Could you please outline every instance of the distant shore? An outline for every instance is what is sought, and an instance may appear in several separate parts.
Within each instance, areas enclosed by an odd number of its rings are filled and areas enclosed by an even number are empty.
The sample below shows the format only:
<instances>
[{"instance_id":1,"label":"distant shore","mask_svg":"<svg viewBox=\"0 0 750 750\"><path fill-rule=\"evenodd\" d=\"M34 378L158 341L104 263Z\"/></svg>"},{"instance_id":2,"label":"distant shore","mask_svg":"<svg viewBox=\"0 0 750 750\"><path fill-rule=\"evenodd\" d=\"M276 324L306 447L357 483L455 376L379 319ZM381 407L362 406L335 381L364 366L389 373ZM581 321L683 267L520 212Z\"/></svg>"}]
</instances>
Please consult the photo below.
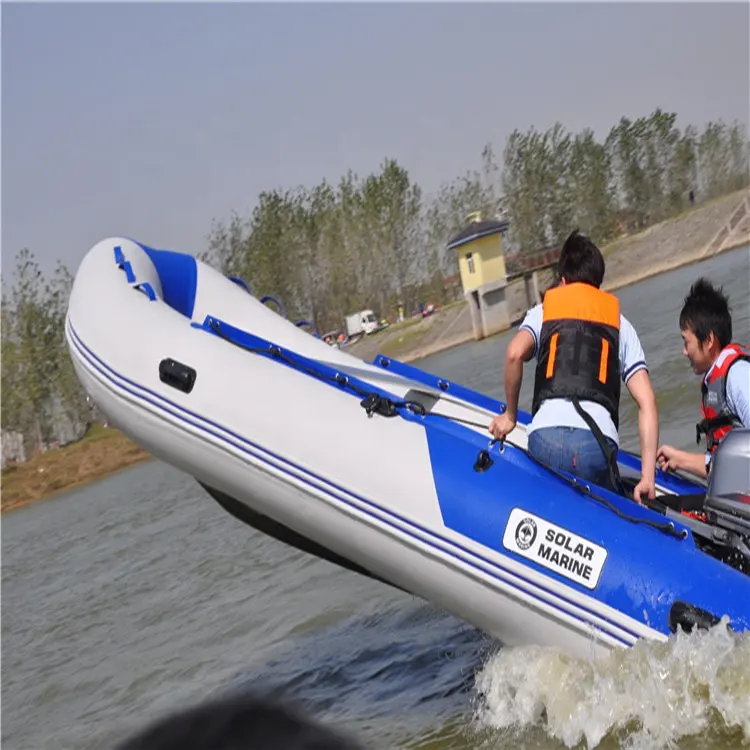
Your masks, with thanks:
<instances>
[{"instance_id":1,"label":"distant shore","mask_svg":"<svg viewBox=\"0 0 750 750\"><path fill-rule=\"evenodd\" d=\"M749 191L745 190L709 202L633 236L623 238L603 248L607 263L607 277L611 280L602 287L612 291L740 247L750 244L750 212L716 247L711 242ZM83 439L64 447L43 453L24 463L3 469L1 490L2 512L10 511L104 477L134 464L148 460L153 457L115 429L96 426ZM448 336L448 330L456 321L465 303L449 305L424 322L418 320L392 327L372 339L379 352L411 362L474 340L472 333L466 331ZM370 352L354 345L346 350L365 359ZM447 334L435 336L435 329L442 324Z\"/></svg>"},{"instance_id":2,"label":"distant shore","mask_svg":"<svg viewBox=\"0 0 750 750\"><path fill-rule=\"evenodd\" d=\"M744 200L750 200L750 190L744 189L734 193L716 198L648 228L639 233L623 237L601 248L606 258L607 268L603 289L610 291L618 290L681 267L697 263L719 254L750 244L750 212L725 236L720 244L713 245L714 240ZM371 358L373 350L408 363L417 361L475 340L471 328L465 325L460 333L436 337L432 331L442 324L448 330L453 325L460 308L454 303L445 312L440 311L428 326L419 321L391 329L346 348L352 353L364 359ZM466 306L462 300L458 305Z\"/></svg>"},{"instance_id":3,"label":"distant shore","mask_svg":"<svg viewBox=\"0 0 750 750\"><path fill-rule=\"evenodd\" d=\"M718 255L750 245L750 236L742 240L729 243L723 246L717 251L709 255L695 254L688 254L682 259L672 259L659 263L648 269L643 269L624 278L618 279L611 284L603 284L602 288L608 291L613 291L628 287L656 276L687 266L696 264Z\"/></svg>"},{"instance_id":4,"label":"distant shore","mask_svg":"<svg viewBox=\"0 0 750 750\"><path fill-rule=\"evenodd\" d=\"M23 507L33 502L51 497L62 492L88 483L140 462L148 460L153 457L114 428L95 425L82 439L61 448L46 451L23 463L7 467L2 470L2 486L0 490L1 507L3 513Z\"/></svg>"},{"instance_id":5,"label":"distant shore","mask_svg":"<svg viewBox=\"0 0 750 750\"><path fill-rule=\"evenodd\" d=\"M750 238L728 244L712 255L695 257L689 256L683 259L672 258L649 268L642 268L622 278L616 279L609 284L605 283L602 288L607 291L616 291L679 268L698 263L709 258L750 244ZM405 363L412 363L428 357L451 349L474 340L473 332L469 331L458 336L450 337L426 346L421 346L417 340L411 348L397 350L389 341L384 340L377 350L382 354L395 357ZM508 330L499 332L493 336L501 336Z\"/></svg>"}]
</instances>

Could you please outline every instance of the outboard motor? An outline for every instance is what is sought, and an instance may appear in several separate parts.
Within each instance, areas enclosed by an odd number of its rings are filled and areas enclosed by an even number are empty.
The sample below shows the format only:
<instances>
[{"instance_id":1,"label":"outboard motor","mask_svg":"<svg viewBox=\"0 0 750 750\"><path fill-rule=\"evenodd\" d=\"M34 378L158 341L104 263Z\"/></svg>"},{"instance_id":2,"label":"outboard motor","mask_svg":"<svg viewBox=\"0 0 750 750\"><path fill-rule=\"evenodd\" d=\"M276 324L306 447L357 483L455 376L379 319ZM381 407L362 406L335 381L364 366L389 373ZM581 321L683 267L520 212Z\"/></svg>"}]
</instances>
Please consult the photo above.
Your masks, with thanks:
<instances>
[{"instance_id":1,"label":"outboard motor","mask_svg":"<svg viewBox=\"0 0 750 750\"><path fill-rule=\"evenodd\" d=\"M733 429L723 439L713 455L708 481L704 511L710 523L732 533L733 541L733 564L746 572L750 572L750 429Z\"/></svg>"},{"instance_id":2,"label":"outboard motor","mask_svg":"<svg viewBox=\"0 0 750 750\"><path fill-rule=\"evenodd\" d=\"M732 429L721 442L714 455L708 480L705 508L722 516L735 517L738 531L750 534L750 429Z\"/></svg>"}]
</instances>

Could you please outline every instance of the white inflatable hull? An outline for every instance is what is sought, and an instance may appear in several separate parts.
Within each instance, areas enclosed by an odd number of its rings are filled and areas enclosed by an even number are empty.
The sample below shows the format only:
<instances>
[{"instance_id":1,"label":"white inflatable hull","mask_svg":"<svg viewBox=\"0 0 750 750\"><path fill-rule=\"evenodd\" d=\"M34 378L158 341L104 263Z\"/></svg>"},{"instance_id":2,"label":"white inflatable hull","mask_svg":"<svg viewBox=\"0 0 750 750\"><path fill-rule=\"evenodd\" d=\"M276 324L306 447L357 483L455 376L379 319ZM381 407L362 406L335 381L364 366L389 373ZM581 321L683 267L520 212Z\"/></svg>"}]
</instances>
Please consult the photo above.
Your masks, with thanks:
<instances>
[{"instance_id":1,"label":"white inflatable hull","mask_svg":"<svg viewBox=\"0 0 750 750\"><path fill-rule=\"evenodd\" d=\"M245 350L200 327L208 315L332 367L342 375L385 389L400 399L417 387L423 394L434 390L362 361L300 330L209 266L197 262L193 304L181 313L162 301L168 290L144 246L122 236L101 241L86 255L75 277L65 332L77 375L91 398L117 427L155 456L195 477L198 481L401 588L450 611L510 645L532 643L553 646L583 657L595 657L644 637L663 641L668 634L600 599L594 594L500 549L491 549L445 524L436 487L434 460L424 426L418 422L366 414L350 393L269 358ZM160 365L166 358L190 366L197 374L189 394L160 380ZM441 393L441 412L485 425L493 412ZM519 425L508 441L525 448L525 432ZM466 428L487 443L487 431L479 426Z\"/></svg>"}]
</instances>

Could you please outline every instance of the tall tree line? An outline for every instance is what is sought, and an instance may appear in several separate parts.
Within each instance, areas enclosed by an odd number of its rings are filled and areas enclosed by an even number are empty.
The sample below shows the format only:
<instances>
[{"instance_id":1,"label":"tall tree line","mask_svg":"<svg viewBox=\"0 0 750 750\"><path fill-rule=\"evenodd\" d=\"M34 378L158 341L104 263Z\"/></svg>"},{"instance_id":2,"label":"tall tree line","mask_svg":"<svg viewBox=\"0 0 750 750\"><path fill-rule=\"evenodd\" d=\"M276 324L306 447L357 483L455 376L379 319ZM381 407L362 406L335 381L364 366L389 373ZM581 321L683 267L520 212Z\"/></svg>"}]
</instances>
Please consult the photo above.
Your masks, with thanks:
<instances>
[{"instance_id":1,"label":"tall tree line","mask_svg":"<svg viewBox=\"0 0 750 750\"><path fill-rule=\"evenodd\" d=\"M59 443L65 443L80 437L97 416L93 406L88 401L76 377L64 341L64 326L68 300L72 284L72 275L60 261L50 279L45 278L33 254L25 248L17 254L14 281L10 289L3 288L1 311L2 339L1 363L2 395L0 421L4 440L11 433L20 434L24 457Z\"/></svg>"},{"instance_id":2,"label":"tall tree line","mask_svg":"<svg viewBox=\"0 0 750 750\"><path fill-rule=\"evenodd\" d=\"M386 159L376 173L361 177L350 171L333 184L261 192L249 217L234 214L212 223L202 257L225 273L246 279L256 296L271 295L282 301L290 318L310 320L320 333L340 327L346 314L369 307L383 316L393 315L399 302L409 311L420 301L445 302L445 278L457 275L456 257L445 245L473 210L509 219L509 245L522 253L556 245L576 226L601 243L680 213L689 207L691 191L697 204L749 184L750 150L746 133L739 123L709 122L702 132L691 125L680 131L675 114L656 109L650 116L632 120L623 116L602 141L589 129L570 134L559 122L544 132L515 130L506 141L499 165L491 143L483 149L480 166L442 185L429 197L395 159ZM2 429L22 434L30 450L64 439L62 423L80 432L96 417L76 381L64 342L64 320L72 279L69 271L60 263L50 279L45 279L32 252L25 248L18 254L13 282L2 298Z\"/></svg>"},{"instance_id":3,"label":"tall tree line","mask_svg":"<svg viewBox=\"0 0 750 750\"><path fill-rule=\"evenodd\" d=\"M689 207L691 191L697 203L747 186L750 166L747 137L740 123L709 122L701 134L691 125L680 131L676 124L676 115L657 109L649 116L632 120L624 116L600 143L589 128L577 134L567 133L559 123L545 132L516 130L508 138L504 152L502 178L512 235L524 249L559 244L574 224L601 243L625 232L637 231L681 212Z\"/></svg>"}]
</instances>

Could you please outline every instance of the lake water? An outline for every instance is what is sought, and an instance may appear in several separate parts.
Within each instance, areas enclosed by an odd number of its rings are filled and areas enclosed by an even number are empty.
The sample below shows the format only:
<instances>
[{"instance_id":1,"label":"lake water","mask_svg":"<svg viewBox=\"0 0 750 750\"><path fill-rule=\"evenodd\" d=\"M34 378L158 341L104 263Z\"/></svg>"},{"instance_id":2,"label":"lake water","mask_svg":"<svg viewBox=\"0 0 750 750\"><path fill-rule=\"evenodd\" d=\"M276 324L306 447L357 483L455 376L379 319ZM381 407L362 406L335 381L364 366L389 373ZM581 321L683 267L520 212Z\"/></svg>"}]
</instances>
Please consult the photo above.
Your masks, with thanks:
<instances>
[{"instance_id":1,"label":"lake water","mask_svg":"<svg viewBox=\"0 0 750 750\"><path fill-rule=\"evenodd\" d=\"M641 645L596 664L537 648L506 649L477 630L425 602L293 550L244 526L224 512L189 476L153 460L81 489L2 517L2 745L4 749L105 748L156 716L224 690L279 690L322 720L355 734L367 747L416 749L616 747L737 748L750 746L750 637L731 638L718 632L674 639L666 645ZM660 405L661 440L695 450L694 425L698 418L699 381L682 358L677 316L689 284L701 273L724 285L733 303L735 340L750 341L750 248L746 247L618 291L623 311L639 331ZM503 360L510 333L436 355L419 363L424 368L502 398ZM638 450L636 411L624 390L621 427L623 447ZM520 406L529 409L534 370L527 366Z\"/></svg>"}]
</instances>

